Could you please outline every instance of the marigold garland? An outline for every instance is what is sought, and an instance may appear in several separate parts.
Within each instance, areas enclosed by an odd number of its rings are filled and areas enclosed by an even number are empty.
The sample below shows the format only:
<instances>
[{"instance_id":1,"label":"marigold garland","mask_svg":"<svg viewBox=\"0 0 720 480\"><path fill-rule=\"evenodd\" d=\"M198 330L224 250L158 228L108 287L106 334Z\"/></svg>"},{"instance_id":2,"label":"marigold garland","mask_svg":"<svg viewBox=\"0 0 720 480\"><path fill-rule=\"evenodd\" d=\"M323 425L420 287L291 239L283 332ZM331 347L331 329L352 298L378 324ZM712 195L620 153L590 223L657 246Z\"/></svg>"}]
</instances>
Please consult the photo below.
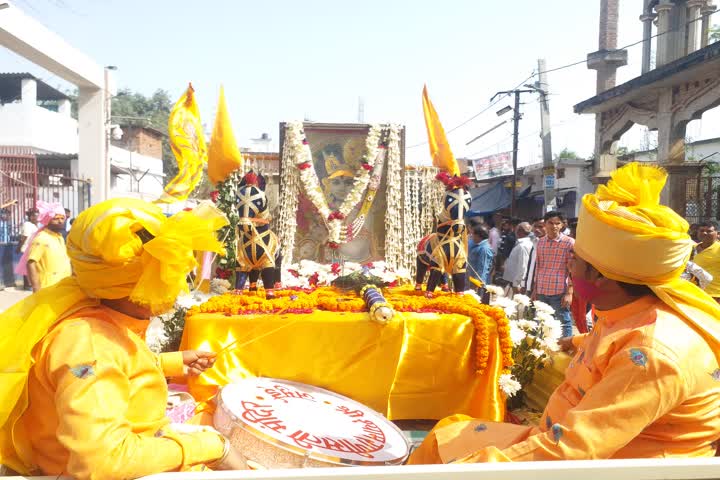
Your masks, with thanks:
<instances>
[{"instance_id":1,"label":"marigold garland","mask_svg":"<svg viewBox=\"0 0 720 480\"><path fill-rule=\"evenodd\" d=\"M487 367L491 348L490 339L492 330L497 330L504 368L513 366L509 321L504 311L500 308L482 304L470 295L460 296L450 292L439 293L433 298L426 298L422 292L415 292L412 286L387 289L383 292L388 303L395 311L408 312L427 312L462 315L471 319L475 328L476 350L475 356L476 372L481 375ZM311 290L275 290L276 298L266 299L263 291L254 292L228 293L210 298L206 303L191 308L188 314L211 313L234 315L286 313L311 313L316 310L339 312L366 312L365 301L353 293L330 287L322 287Z\"/></svg>"}]
</instances>

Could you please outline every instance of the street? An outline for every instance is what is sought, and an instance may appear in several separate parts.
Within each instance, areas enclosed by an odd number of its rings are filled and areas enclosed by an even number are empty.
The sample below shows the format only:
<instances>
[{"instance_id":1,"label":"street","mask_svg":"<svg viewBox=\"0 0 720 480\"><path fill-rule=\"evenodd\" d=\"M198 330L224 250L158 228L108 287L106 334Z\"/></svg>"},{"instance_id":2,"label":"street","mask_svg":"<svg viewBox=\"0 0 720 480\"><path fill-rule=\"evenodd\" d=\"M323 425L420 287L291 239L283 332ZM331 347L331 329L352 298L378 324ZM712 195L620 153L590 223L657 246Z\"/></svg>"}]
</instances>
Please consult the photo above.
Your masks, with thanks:
<instances>
[{"instance_id":1,"label":"street","mask_svg":"<svg viewBox=\"0 0 720 480\"><path fill-rule=\"evenodd\" d=\"M30 295L31 292L13 288L7 288L7 289L0 291L0 313L3 312L17 302Z\"/></svg>"}]
</instances>

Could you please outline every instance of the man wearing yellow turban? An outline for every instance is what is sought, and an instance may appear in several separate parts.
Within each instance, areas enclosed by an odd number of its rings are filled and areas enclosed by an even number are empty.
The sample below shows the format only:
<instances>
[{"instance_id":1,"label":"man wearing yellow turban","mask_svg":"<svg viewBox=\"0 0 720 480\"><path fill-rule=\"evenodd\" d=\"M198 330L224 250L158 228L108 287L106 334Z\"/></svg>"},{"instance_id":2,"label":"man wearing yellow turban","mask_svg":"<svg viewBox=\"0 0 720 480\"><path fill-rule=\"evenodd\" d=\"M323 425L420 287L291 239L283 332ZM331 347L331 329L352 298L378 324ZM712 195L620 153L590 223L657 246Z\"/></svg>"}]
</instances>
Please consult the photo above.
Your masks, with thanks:
<instances>
[{"instance_id":1,"label":"man wearing yellow turban","mask_svg":"<svg viewBox=\"0 0 720 480\"><path fill-rule=\"evenodd\" d=\"M25 299L0 315L0 445L0 463L20 473L66 474L76 478L135 478L164 471L183 470L199 464L213 464L218 468L244 468L244 460L221 435L209 428L183 434L171 427L165 415L167 388L165 377L182 375L184 370L197 373L212 365L214 355L201 352L177 352L158 357L149 350L142 339L149 316L171 308L178 294L187 290L186 276L196 265L193 250L223 252L214 232L228 222L213 206L203 204L191 212L185 211L167 219L157 206L135 199L115 199L93 206L78 216L68 237L68 250L74 275Z\"/></svg>"},{"instance_id":2,"label":"man wearing yellow turban","mask_svg":"<svg viewBox=\"0 0 720 480\"><path fill-rule=\"evenodd\" d=\"M410 459L412 463L556 460L714 456L720 433L720 306L697 286L680 278L693 248L686 221L669 208L659 204L660 193L667 178L663 169L632 163L614 172L608 184L582 199L574 256L569 266L576 292L593 303L598 319L594 332L573 339L577 349L563 382L550 398L538 428L453 418L442 421Z\"/></svg>"}]
</instances>

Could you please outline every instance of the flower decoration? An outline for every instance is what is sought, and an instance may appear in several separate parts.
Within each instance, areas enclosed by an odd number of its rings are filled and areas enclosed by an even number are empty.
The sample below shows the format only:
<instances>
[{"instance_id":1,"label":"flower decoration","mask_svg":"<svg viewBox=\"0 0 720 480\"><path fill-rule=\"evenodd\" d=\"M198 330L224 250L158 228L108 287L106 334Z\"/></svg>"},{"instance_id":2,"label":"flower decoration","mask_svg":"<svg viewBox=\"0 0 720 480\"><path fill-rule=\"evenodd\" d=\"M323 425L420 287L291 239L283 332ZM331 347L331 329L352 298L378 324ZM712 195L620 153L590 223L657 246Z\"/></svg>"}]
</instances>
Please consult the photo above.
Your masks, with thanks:
<instances>
[{"instance_id":1,"label":"flower decoration","mask_svg":"<svg viewBox=\"0 0 720 480\"><path fill-rule=\"evenodd\" d=\"M471 295L461 296L451 293L440 293L430 300L419 294L410 286L389 288L383 292L385 301L379 306L402 312L428 312L463 315L471 319L474 325L476 342L475 359L476 370L480 375L487 367L491 350L500 348L503 354L503 366L509 368L513 366L512 349L508 319L502 309L492 306L482 304ZM367 312L368 308L363 297L332 287L319 287L308 289L293 289L277 290L275 298L267 299L262 292L244 292L240 294L229 293L212 297L203 304L191 306L187 315L202 313L215 313L227 315L236 315L272 313L311 313L317 310L340 312ZM310 278L310 283L321 281L322 272L315 272ZM506 376L502 383L508 388L514 385ZM497 343L492 344L493 332L497 332ZM312 267L304 264L300 270ZM377 262L370 270L377 269Z\"/></svg>"}]
</instances>

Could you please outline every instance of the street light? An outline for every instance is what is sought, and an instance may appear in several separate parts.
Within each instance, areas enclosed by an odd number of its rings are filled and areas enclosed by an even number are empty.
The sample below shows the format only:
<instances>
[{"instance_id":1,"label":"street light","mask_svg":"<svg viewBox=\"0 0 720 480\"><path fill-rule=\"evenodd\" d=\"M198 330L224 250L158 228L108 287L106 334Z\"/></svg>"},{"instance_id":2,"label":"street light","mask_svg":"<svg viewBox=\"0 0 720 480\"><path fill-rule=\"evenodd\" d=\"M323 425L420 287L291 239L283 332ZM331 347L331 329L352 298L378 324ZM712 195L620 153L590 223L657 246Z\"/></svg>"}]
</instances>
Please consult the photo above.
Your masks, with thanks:
<instances>
[{"instance_id":1,"label":"street light","mask_svg":"<svg viewBox=\"0 0 720 480\"><path fill-rule=\"evenodd\" d=\"M497 117L498 116L501 116L513 110L512 107L511 107L508 105L501 109L496 112Z\"/></svg>"}]
</instances>

